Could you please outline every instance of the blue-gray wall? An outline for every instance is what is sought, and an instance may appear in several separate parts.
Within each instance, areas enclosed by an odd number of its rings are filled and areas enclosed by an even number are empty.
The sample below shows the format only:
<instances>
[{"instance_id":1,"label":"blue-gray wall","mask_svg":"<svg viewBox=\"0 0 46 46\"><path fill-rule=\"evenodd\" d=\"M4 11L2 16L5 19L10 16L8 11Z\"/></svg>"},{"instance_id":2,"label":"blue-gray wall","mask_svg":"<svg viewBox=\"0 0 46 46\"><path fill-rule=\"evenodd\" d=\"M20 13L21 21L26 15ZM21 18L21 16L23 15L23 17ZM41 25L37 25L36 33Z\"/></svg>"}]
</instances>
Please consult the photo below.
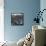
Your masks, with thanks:
<instances>
[{"instance_id":1,"label":"blue-gray wall","mask_svg":"<svg viewBox=\"0 0 46 46\"><path fill-rule=\"evenodd\" d=\"M41 20L40 25L41 25L46 27L46 10L43 12L42 18L43 16L43 23ZM46 9L46 4L46 0L41 0L40 3L40 10L43 11L41 10Z\"/></svg>"},{"instance_id":2,"label":"blue-gray wall","mask_svg":"<svg viewBox=\"0 0 46 46\"><path fill-rule=\"evenodd\" d=\"M17 41L21 38L23 37L31 30L32 26L32 21L35 16L36 18L36 14L34 13L36 13L39 8L40 10L40 0L7 0L3 1L5 2L4 6L5 4L4 11L4 20L5 24L4 22L5 30L4 28L5 33L4 31L5 39L5 40L10 41ZM11 26L11 12L23 12L24 14L24 25L22 26Z\"/></svg>"}]
</instances>

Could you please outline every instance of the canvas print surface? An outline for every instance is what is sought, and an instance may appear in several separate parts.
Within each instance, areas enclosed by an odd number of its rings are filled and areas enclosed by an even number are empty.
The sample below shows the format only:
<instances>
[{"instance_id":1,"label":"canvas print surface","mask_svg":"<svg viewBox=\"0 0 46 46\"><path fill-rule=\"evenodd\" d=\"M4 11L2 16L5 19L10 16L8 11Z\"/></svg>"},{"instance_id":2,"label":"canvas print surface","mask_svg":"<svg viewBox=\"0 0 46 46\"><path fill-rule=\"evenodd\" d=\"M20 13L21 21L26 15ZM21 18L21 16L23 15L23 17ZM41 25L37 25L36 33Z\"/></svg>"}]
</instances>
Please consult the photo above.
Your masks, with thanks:
<instances>
[{"instance_id":1,"label":"canvas print surface","mask_svg":"<svg viewBox=\"0 0 46 46\"><path fill-rule=\"evenodd\" d=\"M11 25L15 25L13 26L18 25L24 25L24 14L20 13L16 14L18 13L15 14L14 12L11 16Z\"/></svg>"}]
</instances>

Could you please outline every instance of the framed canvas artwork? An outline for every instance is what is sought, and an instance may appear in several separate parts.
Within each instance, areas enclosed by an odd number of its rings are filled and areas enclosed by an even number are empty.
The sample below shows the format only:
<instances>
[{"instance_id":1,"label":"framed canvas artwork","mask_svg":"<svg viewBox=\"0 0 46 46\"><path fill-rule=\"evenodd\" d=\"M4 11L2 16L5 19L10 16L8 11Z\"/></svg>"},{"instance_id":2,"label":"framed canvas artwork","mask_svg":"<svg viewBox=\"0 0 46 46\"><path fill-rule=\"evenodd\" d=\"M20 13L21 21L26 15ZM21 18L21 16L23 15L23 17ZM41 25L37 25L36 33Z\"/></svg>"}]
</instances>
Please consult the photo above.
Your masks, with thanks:
<instances>
[{"instance_id":1,"label":"framed canvas artwork","mask_svg":"<svg viewBox=\"0 0 46 46\"><path fill-rule=\"evenodd\" d=\"M11 16L11 25L24 25L24 13L12 13Z\"/></svg>"}]
</instances>

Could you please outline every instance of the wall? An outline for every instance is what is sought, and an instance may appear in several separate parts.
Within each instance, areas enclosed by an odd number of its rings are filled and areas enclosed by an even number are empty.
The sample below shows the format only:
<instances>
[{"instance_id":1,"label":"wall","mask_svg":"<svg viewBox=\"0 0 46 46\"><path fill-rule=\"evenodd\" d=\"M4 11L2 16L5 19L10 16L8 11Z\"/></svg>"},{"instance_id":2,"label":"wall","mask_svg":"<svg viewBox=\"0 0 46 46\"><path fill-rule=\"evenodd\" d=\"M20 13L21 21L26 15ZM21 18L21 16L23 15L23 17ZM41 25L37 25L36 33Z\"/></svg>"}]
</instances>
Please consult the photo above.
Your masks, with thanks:
<instances>
[{"instance_id":1,"label":"wall","mask_svg":"<svg viewBox=\"0 0 46 46\"><path fill-rule=\"evenodd\" d=\"M25 36L29 31L31 31L32 26L32 22L34 18L35 17L36 17L35 11L36 13L38 9L39 12L40 6L40 0L4 0L5 3L3 4L5 5L4 8L4 32L5 40L10 41L17 41L21 38ZM22 26L11 26L11 12L24 12L24 25Z\"/></svg>"},{"instance_id":2,"label":"wall","mask_svg":"<svg viewBox=\"0 0 46 46\"><path fill-rule=\"evenodd\" d=\"M40 7L41 11L44 9L46 9L46 0L41 0L40 3ZM44 20L43 19L43 23L42 20L40 24L44 26L46 26L46 19L45 21L46 17L46 10L44 11L42 16Z\"/></svg>"}]
</instances>

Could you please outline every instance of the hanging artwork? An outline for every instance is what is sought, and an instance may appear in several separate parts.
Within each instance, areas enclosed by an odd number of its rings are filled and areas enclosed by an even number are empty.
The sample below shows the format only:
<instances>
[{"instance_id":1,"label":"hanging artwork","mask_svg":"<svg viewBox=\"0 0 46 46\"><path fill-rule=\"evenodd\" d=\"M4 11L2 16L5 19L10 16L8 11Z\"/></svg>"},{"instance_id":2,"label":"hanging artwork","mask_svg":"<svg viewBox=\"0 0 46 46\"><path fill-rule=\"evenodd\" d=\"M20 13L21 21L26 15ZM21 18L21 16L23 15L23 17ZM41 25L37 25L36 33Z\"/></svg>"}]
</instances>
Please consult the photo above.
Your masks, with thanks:
<instances>
[{"instance_id":1,"label":"hanging artwork","mask_svg":"<svg viewBox=\"0 0 46 46\"><path fill-rule=\"evenodd\" d=\"M24 13L12 13L11 16L11 25L24 25Z\"/></svg>"}]
</instances>

